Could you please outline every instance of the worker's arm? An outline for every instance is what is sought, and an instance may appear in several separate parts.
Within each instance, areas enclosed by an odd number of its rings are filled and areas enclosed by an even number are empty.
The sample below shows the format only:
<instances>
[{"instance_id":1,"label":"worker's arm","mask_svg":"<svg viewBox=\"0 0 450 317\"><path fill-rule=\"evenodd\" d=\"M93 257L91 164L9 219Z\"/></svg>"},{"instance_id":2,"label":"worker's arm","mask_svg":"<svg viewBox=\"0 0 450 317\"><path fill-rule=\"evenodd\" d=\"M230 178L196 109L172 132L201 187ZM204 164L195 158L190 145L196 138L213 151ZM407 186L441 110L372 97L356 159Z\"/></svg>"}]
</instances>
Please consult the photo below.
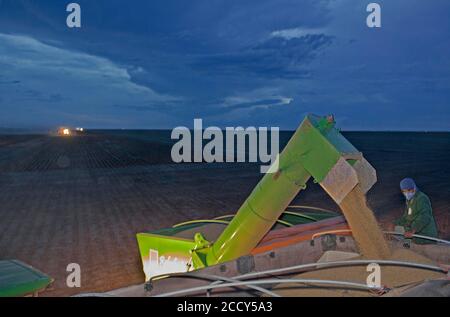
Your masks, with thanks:
<instances>
[{"instance_id":1,"label":"worker's arm","mask_svg":"<svg viewBox=\"0 0 450 317\"><path fill-rule=\"evenodd\" d=\"M432 219L432 210L430 200L425 197L424 197L417 202L416 210L414 210L413 218L410 225L411 226L411 230L415 233L419 233L429 224Z\"/></svg>"},{"instance_id":2,"label":"worker's arm","mask_svg":"<svg viewBox=\"0 0 450 317\"><path fill-rule=\"evenodd\" d=\"M407 213L405 212L401 217L394 222L395 225L398 226L405 226L407 222L406 217Z\"/></svg>"}]
</instances>

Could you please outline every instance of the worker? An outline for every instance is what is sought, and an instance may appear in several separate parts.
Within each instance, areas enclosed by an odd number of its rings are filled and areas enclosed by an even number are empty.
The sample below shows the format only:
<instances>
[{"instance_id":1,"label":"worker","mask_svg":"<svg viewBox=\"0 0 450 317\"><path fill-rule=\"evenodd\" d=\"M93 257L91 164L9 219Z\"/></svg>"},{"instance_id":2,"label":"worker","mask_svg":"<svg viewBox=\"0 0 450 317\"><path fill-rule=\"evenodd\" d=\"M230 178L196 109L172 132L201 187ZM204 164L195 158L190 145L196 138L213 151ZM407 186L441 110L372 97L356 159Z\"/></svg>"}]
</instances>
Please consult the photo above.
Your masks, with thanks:
<instances>
[{"instance_id":1,"label":"worker","mask_svg":"<svg viewBox=\"0 0 450 317\"><path fill-rule=\"evenodd\" d=\"M430 200L427 195L420 191L417 187L413 179L409 178L405 178L400 183L400 188L406 199L406 207L403 216L395 222L395 225L400 226L404 228L404 237L408 239L412 239L414 234L438 238L437 237L437 226L433 214ZM433 241L418 238L414 238L414 243L419 244L424 244L433 243Z\"/></svg>"}]
</instances>

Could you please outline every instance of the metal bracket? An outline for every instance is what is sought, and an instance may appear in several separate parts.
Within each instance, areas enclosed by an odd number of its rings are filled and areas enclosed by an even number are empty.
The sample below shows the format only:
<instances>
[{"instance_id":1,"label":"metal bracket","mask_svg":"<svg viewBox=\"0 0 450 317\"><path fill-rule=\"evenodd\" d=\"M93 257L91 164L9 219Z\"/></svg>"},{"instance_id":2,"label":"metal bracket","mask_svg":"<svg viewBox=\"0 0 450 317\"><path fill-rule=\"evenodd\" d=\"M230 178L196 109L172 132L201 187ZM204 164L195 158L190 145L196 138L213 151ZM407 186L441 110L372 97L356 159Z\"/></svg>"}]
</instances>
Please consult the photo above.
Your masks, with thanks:
<instances>
[{"instance_id":1,"label":"metal bracket","mask_svg":"<svg viewBox=\"0 0 450 317\"><path fill-rule=\"evenodd\" d=\"M237 259L236 263L237 265L237 269L240 274L246 274L254 271L255 267L255 263L254 258L252 255L246 255L248 256L243 256Z\"/></svg>"},{"instance_id":2,"label":"metal bracket","mask_svg":"<svg viewBox=\"0 0 450 317\"><path fill-rule=\"evenodd\" d=\"M330 235L326 234L328 235L324 235L321 240L321 244L323 251L336 250L337 246L337 242L336 235Z\"/></svg>"}]
</instances>

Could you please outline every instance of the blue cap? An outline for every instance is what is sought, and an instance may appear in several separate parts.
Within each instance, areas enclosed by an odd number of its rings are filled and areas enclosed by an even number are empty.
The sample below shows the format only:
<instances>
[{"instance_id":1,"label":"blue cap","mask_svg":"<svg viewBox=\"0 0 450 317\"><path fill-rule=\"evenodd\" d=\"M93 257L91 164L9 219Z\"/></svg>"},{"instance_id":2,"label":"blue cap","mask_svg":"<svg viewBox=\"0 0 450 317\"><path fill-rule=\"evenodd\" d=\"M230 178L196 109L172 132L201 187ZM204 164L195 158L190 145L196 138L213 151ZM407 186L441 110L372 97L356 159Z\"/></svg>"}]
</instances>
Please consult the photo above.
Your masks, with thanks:
<instances>
[{"instance_id":1,"label":"blue cap","mask_svg":"<svg viewBox=\"0 0 450 317\"><path fill-rule=\"evenodd\" d=\"M400 183L400 189L403 190L407 190L416 189L416 185L413 179L411 178L404 178Z\"/></svg>"}]
</instances>

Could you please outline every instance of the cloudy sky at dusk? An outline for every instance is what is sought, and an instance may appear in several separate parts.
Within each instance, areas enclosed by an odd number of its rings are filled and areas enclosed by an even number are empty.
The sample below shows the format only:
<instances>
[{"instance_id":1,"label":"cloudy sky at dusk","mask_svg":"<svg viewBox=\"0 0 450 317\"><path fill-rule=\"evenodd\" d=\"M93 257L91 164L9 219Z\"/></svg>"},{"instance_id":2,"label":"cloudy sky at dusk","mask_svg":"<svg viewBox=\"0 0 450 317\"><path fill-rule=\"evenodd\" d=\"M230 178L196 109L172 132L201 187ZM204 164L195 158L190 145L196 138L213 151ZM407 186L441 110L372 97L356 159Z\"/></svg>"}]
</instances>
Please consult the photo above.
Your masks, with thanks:
<instances>
[{"instance_id":1,"label":"cloudy sky at dusk","mask_svg":"<svg viewBox=\"0 0 450 317\"><path fill-rule=\"evenodd\" d=\"M232 126L278 126L283 129L294 129L306 113L334 114L343 130L450 130L450 0L400 0L378 1L382 8L382 28L371 29L366 26L366 6L371 1L343 0L171 0L159 1L137 0L79 0L82 10L82 29L69 29L66 25L66 5L72 1L56 0L0 0L0 127L50 127L65 125L101 128L172 128L178 125L191 126L194 118L202 118L205 125Z\"/></svg>"}]
</instances>

